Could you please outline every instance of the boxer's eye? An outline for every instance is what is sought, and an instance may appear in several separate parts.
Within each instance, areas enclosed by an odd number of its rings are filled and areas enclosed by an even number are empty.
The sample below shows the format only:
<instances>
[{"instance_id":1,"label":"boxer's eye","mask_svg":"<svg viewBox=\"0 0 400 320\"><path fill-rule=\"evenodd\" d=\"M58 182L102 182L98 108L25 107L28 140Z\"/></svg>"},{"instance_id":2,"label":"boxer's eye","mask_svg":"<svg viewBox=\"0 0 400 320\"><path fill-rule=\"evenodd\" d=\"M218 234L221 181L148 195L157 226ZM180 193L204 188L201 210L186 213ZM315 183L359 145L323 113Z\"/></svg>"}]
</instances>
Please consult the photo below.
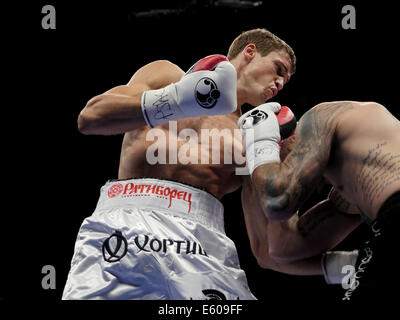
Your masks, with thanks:
<instances>
[{"instance_id":1,"label":"boxer's eye","mask_svg":"<svg viewBox=\"0 0 400 320\"><path fill-rule=\"evenodd\" d=\"M284 83L287 83L288 81L288 77L287 73L286 68L285 68L279 63L275 63L275 64L277 75L284 78Z\"/></svg>"},{"instance_id":2,"label":"boxer's eye","mask_svg":"<svg viewBox=\"0 0 400 320\"><path fill-rule=\"evenodd\" d=\"M276 71L279 76L283 76L283 71L282 67L278 64L276 62L275 65Z\"/></svg>"}]
</instances>

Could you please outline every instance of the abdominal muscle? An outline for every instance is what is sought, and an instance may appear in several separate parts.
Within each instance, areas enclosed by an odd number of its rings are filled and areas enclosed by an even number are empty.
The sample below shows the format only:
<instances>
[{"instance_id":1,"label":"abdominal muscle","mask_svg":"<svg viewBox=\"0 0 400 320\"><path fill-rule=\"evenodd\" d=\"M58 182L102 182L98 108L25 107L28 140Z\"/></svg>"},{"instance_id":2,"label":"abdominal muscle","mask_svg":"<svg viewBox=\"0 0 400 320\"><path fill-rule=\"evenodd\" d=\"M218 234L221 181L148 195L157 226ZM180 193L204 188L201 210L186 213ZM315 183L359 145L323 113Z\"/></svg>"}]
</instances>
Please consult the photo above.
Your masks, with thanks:
<instances>
[{"instance_id":1,"label":"abdominal muscle","mask_svg":"<svg viewBox=\"0 0 400 320\"><path fill-rule=\"evenodd\" d=\"M236 174L235 168L245 165L239 164L235 160L241 152L241 139L236 139L232 129L236 128L237 118L233 114L223 116L205 117L193 119L184 119L151 129L147 128L126 133L122 145L119 172L119 179L150 177L181 182L207 191L220 200L225 194L235 191L241 186L241 176ZM210 138L207 142L201 140L201 129L212 129L214 134L224 132L232 137L224 144L224 139L220 139L218 144ZM219 160L217 154L219 152Z\"/></svg>"}]
</instances>

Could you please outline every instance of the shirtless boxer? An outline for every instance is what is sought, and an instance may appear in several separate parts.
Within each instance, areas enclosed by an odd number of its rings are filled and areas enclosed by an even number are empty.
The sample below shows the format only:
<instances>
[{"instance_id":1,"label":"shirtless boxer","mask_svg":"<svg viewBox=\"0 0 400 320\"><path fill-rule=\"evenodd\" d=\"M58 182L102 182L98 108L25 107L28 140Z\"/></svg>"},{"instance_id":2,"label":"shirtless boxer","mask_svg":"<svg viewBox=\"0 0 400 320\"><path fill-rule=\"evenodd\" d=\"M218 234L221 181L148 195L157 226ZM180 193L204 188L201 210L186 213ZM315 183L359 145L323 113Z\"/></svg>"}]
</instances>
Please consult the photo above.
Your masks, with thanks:
<instances>
[{"instance_id":1,"label":"shirtless boxer","mask_svg":"<svg viewBox=\"0 0 400 320\"><path fill-rule=\"evenodd\" d=\"M145 139L150 130L162 130L167 136L165 150L168 160L186 141L173 137L178 144L170 144L169 121L177 121L177 132L189 127L199 134L201 129L237 129L237 122L241 113L239 107L245 103L258 105L275 96L283 87L295 70L295 55L288 45L265 29L256 29L241 34L231 45L226 59L220 56L211 56L201 60L185 74L177 65L167 61L156 61L144 66L137 71L127 85L121 85L91 99L79 115L78 126L81 133L102 135L125 134L121 152L118 180L109 181L102 187L99 202L93 215L85 219L79 231L69 274L62 299L203 299L212 297L222 299L255 299L248 287L244 271L240 269L236 249L232 241L225 235L223 209L220 199L241 186L242 177L234 174L238 163L226 164L224 149L220 149L221 159L219 164L213 164L211 160L206 164L183 164L179 163L149 164L146 158L146 151L151 143ZM233 140L229 148L242 150L241 137ZM211 145L207 144L199 147L210 149ZM204 97L207 92L211 101Z\"/></svg>"},{"instance_id":2,"label":"shirtless boxer","mask_svg":"<svg viewBox=\"0 0 400 320\"><path fill-rule=\"evenodd\" d=\"M315 264L304 267L318 270L319 254L330 249L363 221L370 225L371 235L360 250L351 252L329 251L322 256L322 270L328 283L341 283L346 290L341 300L376 299L388 298L384 289L398 286L399 282L393 260L398 241L396 235L400 210L400 122L384 107L377 103L365 102L340 101L319 104L304 114L296 127L293 148L284 161L280 159L279 143L280 139L279 128L274 114L279 111L280 105L273 103L268 103L255 108L265 115L265 120L256 124L248 112L238 120L245 138L248 131L254 129L254 142L246 143L246 154L252 181L244 189L246 197L255 199L245 213L247 227L255 254L266 267L278 269L275 264L292 262L315 256ZM327 200L317 205L306 214L313 214L313 220L301 219L294 215L324 178L334 187ZM344 212L342 225L332 222L332 214L337 210ZM324 225L326 234L317 231L316 225ZM331 244L323 243L325 238L331 238ZM342 228L336 239L335 234L338 227ZM319 213L322 219L316 218Z\"/></svg>"}]
</instances>

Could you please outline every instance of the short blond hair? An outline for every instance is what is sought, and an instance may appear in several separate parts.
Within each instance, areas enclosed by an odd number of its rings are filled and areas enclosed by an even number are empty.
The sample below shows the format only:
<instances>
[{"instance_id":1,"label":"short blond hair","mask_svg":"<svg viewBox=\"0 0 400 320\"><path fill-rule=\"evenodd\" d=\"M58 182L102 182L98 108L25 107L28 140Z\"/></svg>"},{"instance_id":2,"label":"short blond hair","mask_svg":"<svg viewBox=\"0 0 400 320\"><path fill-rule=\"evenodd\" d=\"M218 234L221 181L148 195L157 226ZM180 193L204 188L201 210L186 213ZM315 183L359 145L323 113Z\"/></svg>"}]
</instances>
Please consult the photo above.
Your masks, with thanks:
<instances>
[{"instance_id":1,"label":"short blond hair","mask_svg":"<svg viewBox=\"0 0 400 320\"><path fill-rule=\"evenodd\" d=\"M227 58L230 60L236 57L247 45L251 43L255 45L257 50L262 56L267 56L270 52L275 51L285 50L288 54L290 58L291 62L291 74L295 73L296 67L296 57L292 48L288 44L278 37L269 31L265 29L257 28L259 29L254 29L243 32L233 41L228 51Z\"/></svg>"}]
</instances>

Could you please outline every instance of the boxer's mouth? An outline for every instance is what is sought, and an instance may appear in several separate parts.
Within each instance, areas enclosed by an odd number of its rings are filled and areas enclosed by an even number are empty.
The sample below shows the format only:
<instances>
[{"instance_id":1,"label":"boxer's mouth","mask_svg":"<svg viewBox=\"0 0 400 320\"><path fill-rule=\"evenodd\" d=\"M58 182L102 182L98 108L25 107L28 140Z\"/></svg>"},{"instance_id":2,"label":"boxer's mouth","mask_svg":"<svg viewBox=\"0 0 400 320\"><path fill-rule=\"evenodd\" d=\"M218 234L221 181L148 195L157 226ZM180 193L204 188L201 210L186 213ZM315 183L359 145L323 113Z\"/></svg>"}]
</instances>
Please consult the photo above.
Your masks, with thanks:
<instances>
[{"instance_id":1,"label":"boxer's mouth","mask_svg":"<svg viewBox=\"0 0 400 320\"><path fill-rule=\"evenodd\" d=\"M272 88L269 88L272 94L272 97L271 98L277 95L278 91L278 89L274 87L270 87Z\"/></svg>"}]
</instances>

